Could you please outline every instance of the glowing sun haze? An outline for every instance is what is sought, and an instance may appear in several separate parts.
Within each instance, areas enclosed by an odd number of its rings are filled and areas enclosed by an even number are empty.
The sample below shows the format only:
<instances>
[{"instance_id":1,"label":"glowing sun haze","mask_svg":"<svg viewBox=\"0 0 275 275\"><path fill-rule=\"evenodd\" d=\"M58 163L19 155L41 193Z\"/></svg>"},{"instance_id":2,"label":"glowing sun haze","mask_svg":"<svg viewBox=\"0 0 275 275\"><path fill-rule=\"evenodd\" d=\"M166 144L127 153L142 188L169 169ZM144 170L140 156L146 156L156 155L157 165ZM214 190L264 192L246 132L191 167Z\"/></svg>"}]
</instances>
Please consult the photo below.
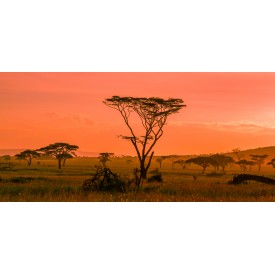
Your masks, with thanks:
<instances>
[{"instance_id":1,"label":"glowing sun haze","mask_svg":"<svg viewBox=\"0 0 275 275\"><path fill-rule=\"evenodd\" d=\"M128 142L116 137L121 134L127 135L128 131L120 115L116 110L109 108L101 102L105 99L114 95L123 96L143 97L182 98L187 106L178 113L169 117L162 137L155 148L155 155L227 152L236 146L244 149L274 145L275 141L275 73L0 73L0 116L1 120L0 131L0 149L27 148L35 149L55 142L62 141L78 145L82 151L89 151L96 152L109 151L118 154L135 154L132 145Z\"/></svg>"}]
</instances>

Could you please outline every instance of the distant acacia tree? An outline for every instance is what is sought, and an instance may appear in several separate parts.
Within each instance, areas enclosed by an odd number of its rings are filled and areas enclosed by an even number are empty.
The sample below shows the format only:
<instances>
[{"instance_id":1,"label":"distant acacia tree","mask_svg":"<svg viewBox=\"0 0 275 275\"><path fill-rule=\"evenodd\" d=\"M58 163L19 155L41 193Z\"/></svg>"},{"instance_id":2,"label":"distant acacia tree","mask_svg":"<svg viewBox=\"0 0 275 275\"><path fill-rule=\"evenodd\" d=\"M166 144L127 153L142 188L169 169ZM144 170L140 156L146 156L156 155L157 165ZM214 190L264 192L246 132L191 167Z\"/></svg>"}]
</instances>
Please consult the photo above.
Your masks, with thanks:
<instances>
[{"instance_id":1,"label":"distant acacia tree","mask_svg":"<svg viewBox=\"0 0 275 275\"><path fill-rule=\"evenodd\" d=\"M239 160L239 161L235 163L238 164L240 167L241 171L246 171L247 167L248 165L249 167L249 163L250 164L248 160L244 159L241 159L243 160Z\"/></svg>"},{"instance_id":2,"label":"distant acacia tree","mask_svg":"<svg viewBox=\"0 0 275 275\"><path fill-rule=\"evenodd\" d=\"M3 155L2 158L6 161L10 161L11 160L11 156L9 155Z\"/></svg>"},{"instance_id":3,"label":"distant acacia tree","mask_svg":"<svg viewBox=\"0 0 275 275\"><path fill-rule=\"evenodd\" d=\"M110 162L110 157L114 156L114 153L107 152L103 152L101 153L100 153L98 158L100 162L100 164L101 162L103 166L106 167L106 164L109 160Z\"/></svg>"},{"instance_id":4,"label":"distant acacia tree","mask_svg":"<svg viewBox=\"0 0 275 275\"><path fill-rule=\"evenodd\" d=\"M161 156L156 159L156 160L159 164L161 170L162 167L162 163L166 158L167 160L168 156Z\"/></svg>"},{"instance_id":5,"label":"distant acacia tree","mask_svg":"<svg viewBox=\"0 0 275 275\"><path fill-rule=\"evenodd\" d=\"M166 100L161 98L152 97L148 98L112 96L114 97L109 98L102 102L112 108L116 109L121 115L130 132L130 136L119 136L122 138L131 142L135 149L140 163L140 168L141 178L146 178L148 169L149 169L154 153L153 149L158 140L160 139L163 134L163 130L164 126L167 122L167 118L171 115L177 112L186 106L182 99L170 98ZM130 121L131 113L135 113L140 119L144 131L144 135L138 136L134 130L133 125Z\"/></svg>"},{"instance_id":6,"label":"distant acacia tree","mask_svg":"<svg viewBox=\"0 0 275 275\"><path fill-rule=\"evenodd\" d=\"M261 167L264 163L266 159L269 155L265 154L263 155L249 155L251 156L251 160L255 162L259 169L259 171L261 171Z\"/></svg>"},{"instance_id":7,"label":"distant acacia tree","mask_svg":"<svg viewBox=\"0 0 275 275\"><path fill-rule=\"evenodd\" d=\"M274 158L269 162L268 161L267 165L271 165L274 169L275 167L275 158Z\"/></svg>"},{"instance_id":8,"label":"distant acacia tree","mask_svg":"<svg viewBox=\"0 0 275 275\"><path fill-rule=\"evenodd\" d=\"M238 161L242 160L241 159L240 152L241 154L241 149L238 147L233 149L232 148L232 152L236 155Z\"/></svg>"},{"instance_id":9,"label":"distant acacia tree","mask_svg":"<svg viewBox=\"0 0 275 275\"><path fill-rule=\"evenodd\" d=\"M179 156L177 155L169 155L168 158L171 162L171 166L173 170L174 169L174 165L177 164L175 163L177 159L178 161Z\"/></svg>"},{"instance_id":10,"label":"distant acacia tree","mask_svg":"<svg viewBox=\"0 0 275 275\"><path fill-rule=\"evenodd\" d=\"M252 170L252 167L256 165L256 162L252 161L248 161L249 170Z\"/></svg>"},{"instance_id":11,"label":"distant acacia tree","mask_svg":"<svg viewBox=\"0 0 275 275\"><path fill-rule=\"evenodd\" d=\"M225 171L225 168L229 165L235 163L235 162L232 157L220 154L216 154L211 156L216 162L216 168L218 171L220 166L221 167L224 174Z\"/></svg>"},{"instance_id":12,"label":"distant acacia tree","mask_svg":"<svg viewBox=\"0 0 275 275\"><path fill-rule=\"evenodd\" d=\"M182 168L183 169L185 169L188 164L186 164L186 161L182 159L180 159L175 161L174 160L174 164L180 165Z\"/></svg>"},{"instance_id":13,"label":"distant acacia tree","mask_svg":"<svg viewBox=\"0 0 275 275\"><path fill-rule=\"evenodd\" d=\"M200 156L198 157L197 157L186 160L186 164L195 164L201 166L203 168L202 173L203 175L207 167L211 166L211 165L215 167L217 164L217 163L212 157L208 156Z\"/></svg>"},{"instance_id":14,"label":"distant acacia tree","mask_svg":"<svg viewBox=\"0 0 275 275\"><path fill-rule=\"evenodd\" d=\"M25 150L20 153L15 155L16 158L20 160L24 160L27 161L29 167L32 163L32 159L37 158L40 156L40 152L39 154L36 150Z\"/></svg>"},{"instance_id":15,"label":"distant acacia tree","mask_svg":"<svg viewBox=\"0 0 275 275\"><path fill-rule=\"evenodd\" d=\"M51 156L56 158L58 162L58 168L61 169L63 163L63 167L64 166L67 159L72 158L77 155L75 153L75 152L79 147L76 145L71 145L67 143L55 143L39 149L37 150L45 155Z\"/></svg>"}]
</instances>

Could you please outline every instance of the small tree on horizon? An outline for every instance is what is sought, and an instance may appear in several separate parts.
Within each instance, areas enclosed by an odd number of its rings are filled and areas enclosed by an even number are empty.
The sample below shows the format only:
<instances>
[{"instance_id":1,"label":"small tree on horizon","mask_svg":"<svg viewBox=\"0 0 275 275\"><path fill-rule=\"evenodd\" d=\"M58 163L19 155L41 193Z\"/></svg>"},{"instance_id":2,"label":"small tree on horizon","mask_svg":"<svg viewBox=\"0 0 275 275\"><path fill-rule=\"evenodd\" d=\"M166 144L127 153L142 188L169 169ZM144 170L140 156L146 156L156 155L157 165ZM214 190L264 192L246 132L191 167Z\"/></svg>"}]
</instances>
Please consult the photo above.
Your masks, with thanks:
<instances>
[{"instance_id":1,"label":"small tree on horizon","mask_svg":"<svg viewBox=\"0 0 275 275\"><path fill-rule=\"evenodd\" d=\"M168 156L161 156L156 159L156 160L159 164L159 168L161 169L162 167L162 163L166 158L167 160Z\"/></svg>"},{"instance_id":2,"label":"small tree on horizon","mask_svg":"<svg viewBox=\"0 0 275 275\"><path fill-rule=\"evenodd\" d=\"M114 153L107 152L103 152L101 153L100 153L98 158L100 163L102 163L103 166L106 167L106 163L111 160L109 159L114 156Z\"/></svg>"},{"instance_id":3,"label":"small tree on horizon","mask_svg":"<svg viewBox=\"0 0 275 275\"><path fill-rule=\"evenodd\" d=\"M274 169L275 167L275 158L274 158L272 159L271 160L271 161L267 163L267 165L271 165Z\"/></svg>"},{"instance_id":4,"label":"small tree on horizon","mask_svg":"<svg viewBox=\"0 0 275 275\"><path fill-rule=\"evenodd\" d=\"M237 161L240 161L241 159L240 152L241 154L241 149L238 147L233 149L232 148L232 152L236 155L237 159Z\"/></svg>"},{"instance_id":5,"label":"small tree on horizon","mask_svg":"<svg viewBox=\"0 0 275 275\"><path fill-rule=\"evenodd\" d=\"M11 160L11 156L9 155L4 155L0 158L2 158L6 161L10 161Z\"/></svg>"},{"instance_id":6,"label":"small tree on horizon","mask_svg":"<svg viewBox=\"0 0 275 275\"><path fill-rule=\"evenodd\" d=\"M131 142L134 147L138 157L140 165L141 178L145 179L153 157L154 153L153 149L158 140L162 137L164 125L167 123L167 118L171 115L176 113L184 107L186 106L182 99L170 98L166 100L161 98L152 97L148 98L114 96L111 98L105 99L104 104L119 111L127 127L130 132L130 136L119 136L122 138ZM141 124L145 134L138 136L134 130L133 125L130 121L131 113L135 113L140 119Z\"/></svg>"},{"instance_id":7,"label":"small tree on horizon","mask_svg":"<svg viewBox=\"0 0 275 275\"><path fill-rule=\"evenodd\" d=\"M31 166L32 162L32 159L37 158L42 154L39 153L35 150L26 150L21 152L20 153L15 155L16 159L20 160L24 160L27 161L28 166Z\"/></svg>"},{"instance_id":8,"label":"small tree on horizon","mask_svg":"<svg viewBox=\"0 0 275 275\"><path fill-rule=\"evenodd\" d=\"M175 161L174 160L174 164L180 165L182 169L185 169L186 168L188 164L186 164L186 161L182 159L180 159Z\"/></svg>"},{"instance_id":9,"label":"small tree on horizon","mask_svg":"<svg viewBox=\"0 0 275 275\"><path fill-rule=\"evenodd\" d=\"M63 164L64 167L66 161L68 158L72 158L77 155L73 152L80 148L76 145L71 145L67 143L59 142L60 143L55 143L39 149L37 151L41 152L45 155L51 156L56 158L58 162L58 168L61 169Z\"/></svg>"},{"instance_id":10,"label":"small tree on horizon","mask_svg":"<svg viewBox=\"0 0 275 275\"><path fill-rule=\"evenodd\" d=\"M176 160L178 160L179 156L177 155L169 155L168 158L171 162L171 167L173 171L174 168L175 163L176 165Z\"/></svg>"},{"instance_id":11,"label":"small tree on horizon","mask_svg":"<svg viewBox=\"0 0 275 275\"><path fill-rule=\"evenodd\" d=\"M242 172L246 171L247 167L248 165L249 167L249 161L245 159L241 159L243 160L239 160L239 161L235 163L238 164L240 167L241 171L244 171Z\"/></svg>"},{"instance_id":12,"label":"small tree on horizon","mask_svg":"<svg viewBox=\"0 0 275 275\"><path fill-rule=\"evenodd\" d=\"M266 159L269 155L265 154L263 155L249 155L251 156L251 160L255 162L258 167L259 171L261 171L261 167L264 163Z\"/></svg>"}]
</instances>

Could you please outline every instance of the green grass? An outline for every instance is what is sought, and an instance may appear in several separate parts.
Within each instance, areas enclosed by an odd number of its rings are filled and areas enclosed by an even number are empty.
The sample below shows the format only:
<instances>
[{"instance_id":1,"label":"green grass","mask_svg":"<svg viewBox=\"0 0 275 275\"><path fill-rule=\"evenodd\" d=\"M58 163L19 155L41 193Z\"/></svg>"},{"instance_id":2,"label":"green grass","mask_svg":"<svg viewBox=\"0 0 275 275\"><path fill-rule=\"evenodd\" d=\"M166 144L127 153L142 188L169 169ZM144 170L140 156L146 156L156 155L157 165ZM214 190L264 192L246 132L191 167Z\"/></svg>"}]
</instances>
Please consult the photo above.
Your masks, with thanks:
<instances>
[{"instance_id":1,"label":"green grass","mask_svg":"<svg viewBox=\"0 0 275 275\"><path fill-rule=\"evenodd\" d=\"M0 201L14 201L23 202L42 201L57 202L62 201L66 202L89 201L103 202L108 201L155 201L157 202L180 201L275 201L275 186L268 185L256 182L236 186L228 185L227 182L236 174L240 173L238 166L235 166L224 175L214 173L213 168L207 169L205 175L201 175L201 168L194 165L183 170L180 166L176 167L172 170L170 161L163 162L163 166L161 170L164 182L162 183L152 183L144 182L138 191L131 190L126 194L118 193L82 192L81 188L84 180L90 178L95 171L95 167L98 163L97 158L77 158L69 160L67 166L60 171L55 160L40 160L40 166L35 162L30 168L23 162L17 162L18 165L11 171L0 171ZM107 164L113 172L123 175L131 175L133 168L139 166L136 158L132 164L127 163L125 158L121 158L113 160ZM269 166L263 166L263 170L259 172L254 168L250 173L275 178L275 169ZM149 174L158 167L157 163L153 161ZM199 176L195 181L193 175Z\"/></svg>"}]
</instances>

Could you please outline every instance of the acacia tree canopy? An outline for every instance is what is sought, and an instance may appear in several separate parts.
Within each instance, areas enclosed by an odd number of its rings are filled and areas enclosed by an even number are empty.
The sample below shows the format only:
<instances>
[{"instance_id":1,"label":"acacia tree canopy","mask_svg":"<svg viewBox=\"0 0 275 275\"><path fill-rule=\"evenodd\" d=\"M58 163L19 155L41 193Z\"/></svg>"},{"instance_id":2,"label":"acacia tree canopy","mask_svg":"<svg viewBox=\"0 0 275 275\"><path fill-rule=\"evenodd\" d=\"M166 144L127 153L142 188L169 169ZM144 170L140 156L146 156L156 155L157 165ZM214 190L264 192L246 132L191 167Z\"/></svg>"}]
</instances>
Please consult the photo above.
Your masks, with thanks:
<instances>
[{"instance_id":1,"label":"acacia tree canopy","mask_svg":"<svg viewBox=\"0 0 275 275\"><path fill-rule=\"evenodd\" d=\"M32 160L34 158L36 158L40 156L40 152L39 154L36 150L27 150L20 152L21 153L15 155L16 158L20 160L26 160L29 166L31 166Z\"/></svg>"},{"instance_id":2,"label":"acacia tree canopy","mask_svg":"<svg viewBox=\"0 0 275 275\"><path fill-rule=\"evenodd\" d=\"M264 162L269 155L265 154L261 155L249 155L251 156L251 160L255 162L259 169L259 171L261 170L261 166L265 163Z\"/></svg>"},{"instance_id":3,"label":"acacia tree canopy","mask_svg":"<svg viewBox=\"0 0 275 275\"><path fill-rule=\"evenodd\" d=\"M243 160L239 160L239 161L235 163L238 164L240 166L241 170L242 171L246 171L247 166L250 165L249 161L245 159L241 159Z\"/></svg>"},{"instance_id":4,"label":"acacia tree canopy","mask_svg":"<svg viewBox=\"0 0 275 275\"><path fill-rule=\"evenodd\" d=\"M201 166L203 168L202 173L203 175L207 167L209 167L211 165L215 167L217 164L216 160L213 158L209 156L201 156L197 157L186 160L186 164L193 164L191 163Z\"/></svg>"},{"instance_id":5,"label":"acacia tree canopy","mask_svg":"<svg viewBox=\"0 0 275 275\"><path fill-rule=\"evenodd\" d=\"M58 160L58 168L61 169L62 163L63 161L63 166L64 166L67 159L76 156L75 152L79 147L76 145L71 145L67 143L55 143L39 149L37 151L41 152L45 155L48 155L54 157Z\"/></svg>"},{"instance_id":6,"label":"acacia tree canopy","mask_svg":"<svg viewBox=\"0 0 275 275\"><path fill-rule=\"evenodd\" d=\"M130 132L130 136L119 136L122 138L130 141L135 148L140 164L140 170L142 178L146 178L147 172L154 154L153 149L156 143L161 137L163 134L163 128L167 121L168 116L176 113L184 107L186 106L182 99L170 98L166 100L161 98L153 97L148 98L134 97L126 97L114 96L103 101L104 104L119 111L127 127ZM140 119L144 132L141 136L137 135L131 123L130 118L132 113L135 113ZM147 156L150 159L147 161Z\"/></svg>"},{"instance_id":7,"label":"acacia tree canopy","mask_svg":"<svg viewBox=\"0 0 275 275\"><path fill-rule=\"evenodd\" d=\"M223 167L222 168L222 171L225 172L225 168L230 164L231 164L235 163L234 159L232 157L220 154L216 154L211 156L216 162L216 166L217 170L219 170L219 166Z\"/></svg>"},{"instance_id":8,"label":"acacia tree canopy","mask_svg":"<svg viewBox=\"0 0 275 275\"><path fill-rule=\"evenodd\" d=\"M107 162L110 161L110 157L113 157L114 155L114 153L106 152L101 152L103 153L99 153L99 157L98 158L100 162L101 162L104 167L105 167Z\"/></svg>"},{"instance_id":9,"label":"acacia tree canopy","mask_svg":"<svg viewBox=\"0 0 275 275\"><path fill-rule=\"evenodd\" d=\"M271 160L271 161L267 163L267 165L271 165L274 169L275 167L275 158L274 158L272 159Z\"/></svg>"}]
</instances>

